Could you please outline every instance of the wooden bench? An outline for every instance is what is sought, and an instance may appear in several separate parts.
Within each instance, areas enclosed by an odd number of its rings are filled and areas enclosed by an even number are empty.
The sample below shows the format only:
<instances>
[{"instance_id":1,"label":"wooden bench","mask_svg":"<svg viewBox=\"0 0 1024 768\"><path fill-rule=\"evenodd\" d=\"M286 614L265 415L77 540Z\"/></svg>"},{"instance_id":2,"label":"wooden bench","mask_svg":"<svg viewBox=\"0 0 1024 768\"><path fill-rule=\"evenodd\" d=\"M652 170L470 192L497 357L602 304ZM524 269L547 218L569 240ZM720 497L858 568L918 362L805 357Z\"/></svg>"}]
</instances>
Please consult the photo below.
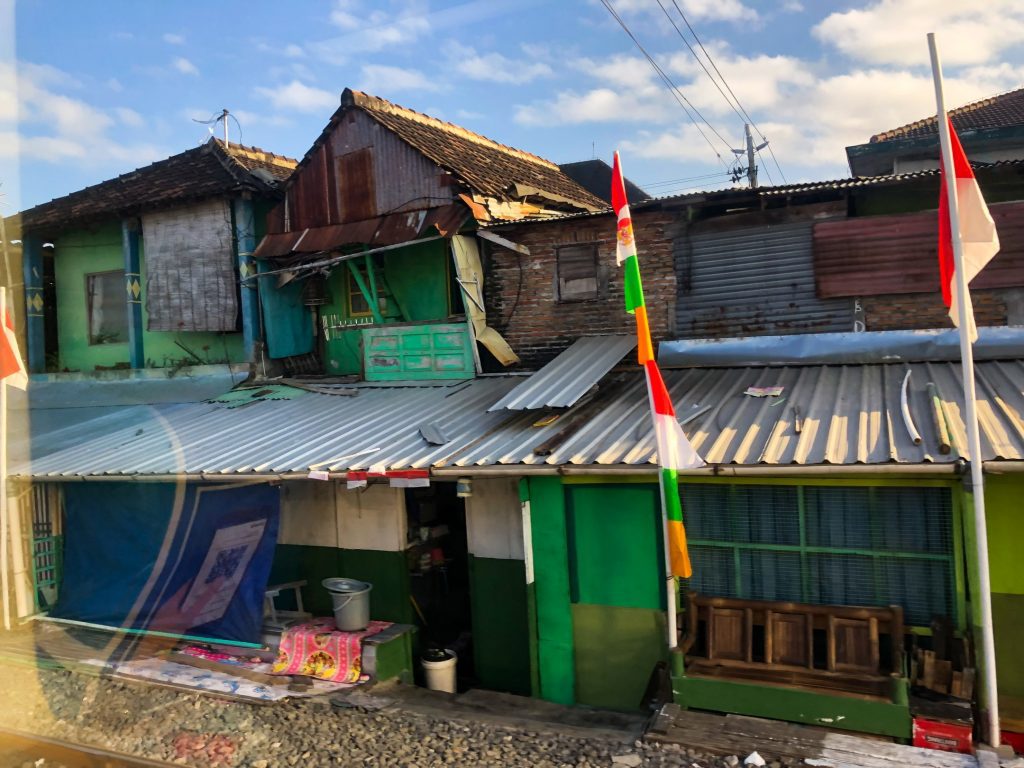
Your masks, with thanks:
<instances>
[{"instance_id":1,"label":"wooden bench","mask_svg":"<svg viewBox=\"0 0 1024 768\"><path fill-rule=\"evenodd\" d=\"M903 615L900 606L883 607L834 606L711 597L690 593L687 598L686 631L680 649L685 656L686 674L832 691L854 696L891 700L896 682L904 676Z\"/></svg>"}]
</instances>

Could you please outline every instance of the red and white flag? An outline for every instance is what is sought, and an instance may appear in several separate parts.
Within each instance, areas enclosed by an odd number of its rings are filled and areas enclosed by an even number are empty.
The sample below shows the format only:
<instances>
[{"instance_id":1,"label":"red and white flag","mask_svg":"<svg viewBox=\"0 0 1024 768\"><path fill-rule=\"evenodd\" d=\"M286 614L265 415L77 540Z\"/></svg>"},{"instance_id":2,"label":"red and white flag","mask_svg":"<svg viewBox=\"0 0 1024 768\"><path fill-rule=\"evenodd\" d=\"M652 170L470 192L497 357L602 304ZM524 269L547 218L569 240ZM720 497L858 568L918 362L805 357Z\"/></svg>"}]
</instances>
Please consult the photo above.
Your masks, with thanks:
<instances>
[{"instance_id":1,"label":"red and white flag","mask_svg":"<svg viewBox=\"0 0 1024 768\"><path fill-rule=\"evenodd\" d=\"M23 391L27 387L28 379L25 367L19 351L17 339L9 311L4 310L2 332L0 336L0 380Z\"/></svg>"},{"instance_id":2,"label":"red and white flag","mask_svg":"<svg viewBox=\"0 0 1024 768\"><path fill-rule=\"evenodd\" d=\"M938 250L941 285L944 303L955 326L961 327L957 300L958 286L953 250L953 236L958 235L962 243L964 285L968 284L984 268L1000 249L998 234L973 172L952 124L948 121L953 161L959 223L959 233L953 233L946 185L950 176L940 161L939 235ZM978 339L970 296L968 291L965 300L967 334L972 343Z\"/></svg>"}]
</instances>

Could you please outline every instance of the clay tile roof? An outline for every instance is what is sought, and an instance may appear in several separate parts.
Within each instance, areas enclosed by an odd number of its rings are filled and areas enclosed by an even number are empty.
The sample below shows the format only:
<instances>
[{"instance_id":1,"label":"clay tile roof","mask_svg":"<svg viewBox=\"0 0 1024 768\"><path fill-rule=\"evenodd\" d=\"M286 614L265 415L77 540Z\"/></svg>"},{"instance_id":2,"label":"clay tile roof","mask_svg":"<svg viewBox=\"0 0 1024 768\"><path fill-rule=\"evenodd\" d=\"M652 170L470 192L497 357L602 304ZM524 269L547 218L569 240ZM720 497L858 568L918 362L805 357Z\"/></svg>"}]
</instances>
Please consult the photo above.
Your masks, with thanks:
<instances>
[{"instance_id":1,"label":"clay tile roof","mask_svg":"<svg viewBox=\"0 0 1024 768\"><path fill-rule=\"evenodd\" d=\"M1024 88L1022 88L965 105L949 111L954 127L958 132L1005 127L1024 124ZM934 115L924 119L872 136L869 142L876 143L895 139L923 137L937 135L936 119Z\"/></svg>"},{"instance_id":2,"label":"clay tile roof","mask_svg":"<svg viewBox=\"0 0 1024 768\"><path fill-rule=\"evenodd\" d=\"M279 181L286 180L297 161L255 148L234 144L226 145L215 137L205 144L100 183L21 212L21 225L24 230L54 230L113 216L123 216L187 201L217 196L236 191L247 190L271 194Z\"/></svg>"},{"instance_id":3,"label":"clay tile roof","mask_svg":"<svg viewBox=\"0 0 1024 768\"><path fill-rule=\"evenodd\" d=\"M346 89L342 96L340 112L353 107L359 108L438 165L449 171L477 192L501 199L507 199L515 186L563 199L584 209L598 209L606 207L606 203L582 187L561 171L557 165L536 155L504 145L461 127L394 104L381 98Z\"/></svg>"}]
</instances>

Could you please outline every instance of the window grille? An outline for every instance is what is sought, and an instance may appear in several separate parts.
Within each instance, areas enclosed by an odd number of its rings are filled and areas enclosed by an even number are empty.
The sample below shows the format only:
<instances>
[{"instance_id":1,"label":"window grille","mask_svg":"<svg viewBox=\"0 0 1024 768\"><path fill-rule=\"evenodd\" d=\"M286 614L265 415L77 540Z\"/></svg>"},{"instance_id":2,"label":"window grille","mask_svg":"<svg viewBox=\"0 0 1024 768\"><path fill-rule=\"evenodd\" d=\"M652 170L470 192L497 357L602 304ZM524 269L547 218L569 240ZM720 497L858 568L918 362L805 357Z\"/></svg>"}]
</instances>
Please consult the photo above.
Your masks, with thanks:
<instances>
[{"instance_id":1,"label":"window grille","mask_svg":"<svg viewBox=\"0 0 1024 768\"><path fill-rule=\"evenodd\" d=\"M951 490L943 487L872 487L683 484L682 495L694 573L688 587L703 594L727 597L844 605L902 606L909 625L928 626L935 615L961 620L956 597L956 568Z\"/></svg>"}]
</instances>

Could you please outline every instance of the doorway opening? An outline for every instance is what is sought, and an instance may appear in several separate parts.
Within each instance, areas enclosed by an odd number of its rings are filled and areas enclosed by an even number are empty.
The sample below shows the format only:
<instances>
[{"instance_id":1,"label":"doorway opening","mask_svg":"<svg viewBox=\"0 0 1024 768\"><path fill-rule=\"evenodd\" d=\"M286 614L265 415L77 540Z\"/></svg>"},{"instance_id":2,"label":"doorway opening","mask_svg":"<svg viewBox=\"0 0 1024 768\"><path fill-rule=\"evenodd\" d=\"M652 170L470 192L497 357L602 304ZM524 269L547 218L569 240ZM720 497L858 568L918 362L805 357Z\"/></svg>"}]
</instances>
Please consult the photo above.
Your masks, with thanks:
<instances>
[{"instance_id":1,"label":"doorway opening","mask_svg":"<svg viewBox=\"0 0 1024 768\"><path fill-rule=\"evenodd\" d=\"M439 648L454 651L458 657L458 674L461 689L471 684L474 679L469 565L465 502L457 495L455 482L432 482L429 487L406 489L406 506L408 518L406 554L411 597L420 634L420 649Z\"/></svg>"}]
</instances>

